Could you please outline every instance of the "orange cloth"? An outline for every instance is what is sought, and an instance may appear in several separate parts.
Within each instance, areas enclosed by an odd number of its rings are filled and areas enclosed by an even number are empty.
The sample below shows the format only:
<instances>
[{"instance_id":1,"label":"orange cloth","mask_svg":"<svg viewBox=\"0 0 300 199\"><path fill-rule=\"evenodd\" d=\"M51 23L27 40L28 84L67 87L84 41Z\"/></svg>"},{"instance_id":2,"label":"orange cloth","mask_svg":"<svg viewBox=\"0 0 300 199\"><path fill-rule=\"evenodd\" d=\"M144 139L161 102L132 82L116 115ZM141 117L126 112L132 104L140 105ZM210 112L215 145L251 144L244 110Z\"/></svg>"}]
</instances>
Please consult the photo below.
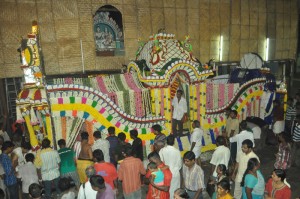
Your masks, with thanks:
<instances>
[{"instance_id":1,"label":"orange cloth","mask_svg":"<svg viewBox=\"0 0 300 199\"><path fill-rule=\"evenodd\" d=\"M279 189L277 189L273 188L273 182L272 178L270 178L267 183L266 185L265 192L266 194L267 192L268 196L273 198L280 199L287 199L291 198L291 189L286 185Z\"/></svg>"},{"instance_id":2,"label":"orange cloth","mask_svg":"<svg viewBox=\"0 0 300 199\"><path fill-rule=\"evenodd\" d=\"M141 181L140 174L145 175L146 172L144 167L143 164L140 159L132 157L126 157L120 164L120 165L118 172L119 181L120 179L122 182L123 191L125 194L129 194L138 190L141 188Z\"/></svg>"},{"instance_id":3,"label":"orange cloth","mask_svg":"<svg viewBox=\"0 0 300 199\"><path fill-rule=\"evenodd\" d=\"M170 194L168 190L168 192L162 191L158 191L150 184L149 183L149 187L146 199L157 199L155 198L164 199L168 199L170 198ZM168 186L170 187L171 182L172 178L172 174L169 168L163 163L158 166L164 174L164 186ZM148 171L145 177L148 178L151 176L151 172L149 171ZM156 194L159 194L157 197ZM157 193L154 193L155 192Z\"/></svg>"},{"instance_id":4,"label":"orange cloth","mask_svg":"<svg viewBox=\"0 0 300 199\"><path fill-rule=\"evenodd\" d=\"M102 162L104 163L96 163L95 162L94 167L96 171L96 174L102 176L104 178L105 182L111 186L113 190L115 189L114 182L114 180L116 180L118 176L117 173L115 166L113 164L106 162Z\"/></svg>"}]
</instances>

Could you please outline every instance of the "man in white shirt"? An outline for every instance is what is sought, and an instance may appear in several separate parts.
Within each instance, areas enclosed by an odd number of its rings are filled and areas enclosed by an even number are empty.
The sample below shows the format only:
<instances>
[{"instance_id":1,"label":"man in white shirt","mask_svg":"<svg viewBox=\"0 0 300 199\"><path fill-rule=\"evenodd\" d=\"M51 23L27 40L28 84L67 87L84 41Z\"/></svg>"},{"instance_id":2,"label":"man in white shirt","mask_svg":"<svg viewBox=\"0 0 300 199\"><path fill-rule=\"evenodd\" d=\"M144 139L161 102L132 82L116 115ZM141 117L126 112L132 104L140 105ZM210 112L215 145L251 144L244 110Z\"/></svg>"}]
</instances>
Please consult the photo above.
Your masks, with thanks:
<instances>
[{"instance_id":1,"label":"man in white shirt","mask_svg":"<svg viewBox=\"0 0 300 199\"><path fill-rule=\"evenodd\" d=\"M230 157L230 152L229 148L225 146L226 141L224 137L222 136L218 136L216 140L217 149L216 147L215 150L212 156L212 158L210 162L211 166L211 176L212 174L213 178L217 178L217 171L216 173L217 167L220 163L221 164L225 165L228 170L228 165Z\"/></svg>"},{"instance_id":2,"label":"man in white shirt","mask_svg":"<svg viewBox=\"0 0 300 199\"><path fill-rule=\"evenodd\" d=\"M86 171L86 176L88 177L88 181L84 183L80 186L77 199L83 199L96 198L97 193L98 192L93 190L89 181L90 177L97 174L93 166L90 166L86 168L85 173Z\"/></svg>"},{"instance_id":3,"label":"man in white shirt","mask_svg":"<svg viewBox=\"0 0 300 199\"><path fill-rule=\"evenodd\" d=\"M33 154L29 153L25 155L26 163L18 168L19 177L21 178L22 182L22 187L23 197L26 198L29 196L29 186L34 183L39 183L38 177L37 170L34 164L33 163L35 158Z\"/></svg>"},{"instance_id":4,"label":"man in white shirt","mask_svg":"<svg viewBox=\"0 0 300 199\"><path fill-rule=\"evenodd\" d=\"M179 150L173 146L174 144L175 139L173 135L169 135L167 138L167 145L160 150L159 153L161 160L162 161L168 166L171 171L172 175L172 178L169 193L170 191L170 198L173 198L174 196L174 191L180 187L180 170L182 166L182 161L181 154Z\"/></svg>"},{"instance_id":5,"label":"man in white shirt","mask_svg":"<svg viewBox=\"0 0 300 199\"><path fill-rule=\"evenodd\" d=\"M253 144L253 147L255 147L254 137L253 133L249 130L248 129L246 120L243 120L240 124L241 132L230 138L230 142L233 143L233 142L237 142L237 151L235 153L242 151L242 142L247 139L251 140Z\"/></svg>"},{"instance_id":6,"label":"man in white shirt","mask_svg":"<svg viewBox=\"0 0 300 199\"><path fill-rule=\"evenodd\" d=\"M174 136L177 137L182 135L183 131L183 125L185 118L186 116L187 118L187 104L186 99L182 97L183 93L183 91L182 90L178 90L176 95L173 99L172 104L172 131ZM177 129L178 126L178 131Z\"/></svg>"},{"instance_id":7,"label":"man in white shirt","mask_svg":"<svg viewBox=\"0 0 300 199\"><path fill-rule=\"evenodd\" d=\"M104 161L106 162L110 162L109 150L110 146L109 141L105 139L102 139L101 134L101 132L99 131L95 131L93 135L95 141L92 147L92 151L97 150L95 149L99 149L103 152L104 156Z\"/></svg>"},{"instance_id":8,"label":"man in white shirt","mask_svg":"<svg viewBox=\"0 0 300 199\"><path fill-rule=\"evenodd\" d=\"M200 165L201 165L201 162L200 157L202 145L203 131L200 127L200 122L198 120L194 120L192 124L193 129L194 129L192 134L191 135L191 147L190 151L193 151L196 157L197 164Z\"/></svg>"},{"instance_id":9,"label":"man in white shirt","mask_svg":"<svg viewBox=\"0 0 300 199\"><path fill-rule=\"evenodd\" d=\"M242 151L237 153L236 164L231 178L235 181L234 194L234 198L237 199L241 199L242 194L242 190L241 183L245 170L246 172L248 161L252 158L256 158L259 160L258 156L253 152L253 143L251 140L247 139L242 142Z\"/></svg>"}]
</instances>

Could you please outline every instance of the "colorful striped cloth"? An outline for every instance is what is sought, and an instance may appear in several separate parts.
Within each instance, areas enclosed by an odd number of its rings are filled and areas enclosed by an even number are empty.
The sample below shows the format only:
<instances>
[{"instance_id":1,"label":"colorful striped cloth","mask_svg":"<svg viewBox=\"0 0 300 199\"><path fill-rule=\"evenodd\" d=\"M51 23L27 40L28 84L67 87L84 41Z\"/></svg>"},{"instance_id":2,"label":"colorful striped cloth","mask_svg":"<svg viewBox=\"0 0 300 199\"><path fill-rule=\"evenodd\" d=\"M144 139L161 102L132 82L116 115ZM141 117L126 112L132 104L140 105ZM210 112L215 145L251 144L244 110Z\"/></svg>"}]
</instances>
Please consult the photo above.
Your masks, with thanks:
<instances>
[{"instance_id":1,"label":"colorful striped cloth","mask_svg":"<svg viewBox=\"0 0 300 199\"><path fill-rule=\"evenodd\" d=\"M138 117L142 117L146 115L151 112L148 104L150 104L150 97L149 90L141 85L137 83L137 78L130 73L124 73L126 74L103 75L94 77L84 78L74 78L70 77L64 78L57 78L49 80L49 84L75 84L90 87L103 93L107 94L110 99L119 107L124 110L128 114L133 115Z\"/></svg>"},{"instance_id":2,"label":"colorful striped cloth","mask_svg":"<svg viewBox=\"0 0 300 199\"><path fill-rule=\"evenodd\" d=\"M230 100L234 97L234 95L237 91L239 89L239 85L238 84L222 83L219 84L207 83L206 88L207 86L206 93L206 108L209 110L211 110L223 107L227 104L228 104Z\"/></svg>"}]
</instances>

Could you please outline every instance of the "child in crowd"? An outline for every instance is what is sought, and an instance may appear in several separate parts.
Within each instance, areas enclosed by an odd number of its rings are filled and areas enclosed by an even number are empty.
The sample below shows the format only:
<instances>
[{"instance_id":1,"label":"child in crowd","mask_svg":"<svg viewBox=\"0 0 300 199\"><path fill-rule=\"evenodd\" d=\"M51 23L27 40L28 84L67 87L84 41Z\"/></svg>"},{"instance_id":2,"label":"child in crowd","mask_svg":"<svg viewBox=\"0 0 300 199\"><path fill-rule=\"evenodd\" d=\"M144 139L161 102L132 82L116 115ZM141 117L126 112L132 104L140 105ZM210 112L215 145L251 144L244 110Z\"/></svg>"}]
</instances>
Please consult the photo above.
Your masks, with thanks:
<instances>
[{"instance_id":1,"label":"child in crowd","mask_svg":"<svg viewBox=\"0 0 300 199\"><path fill-rule=\"evenodd\" d=\"M150 162L147 166L148 170L152 172L151 173L153 180L154 184L158 186L163 186L164 184L164 175L162 171L157 167L156 163L152 162ZM156 189L157 188L152 187L152 193L153 199L159 198L160 194L160 190Z\"/></svg>"},{"instance_id":2,"label":"child in crowd","mask_svg":"<svg viewBox=\"0 0 300 199\"><path fill-rule=\"evenodd\" d=\"M210 189L209 191L210 191L209 195L213 198L215 198L217 193L217 184L223 180L225 180L229 181L228 176L227 169L225 165L223 164L219 164L217 167L216 171L217 173L217 177L216 179L212 179L209 183L209 187L213 187L210 185L214 185L214 190Z\"/></svg>"},{"instance_id":3,"label":"child in crowd","mask_svg":"<svg viewBox=\"0 0 300 199\"><path fill-rule=\"evenodd\" d=\"M60 178L59 181L58 185L61 192L62 192L62 196L61 199L74 199L76 198L76 194L73 192L71 188L72 188L71 183L71 179L66 177L62 177L64 178Z\"/></svg>"},{"instance_id":4,"label":"child in crowd","mask_svg":"<svg viewBox=\"0 0 300 199\"><path fill-rule=\"evenodd\" d=\"M160 186L164 185L164 175L162 171L157 167L156 163L152 162L150 162L147 167L149 171L150 169L151 173L151 174L154 179L154 184Z\"/></svg>"},{"instance_id":5,"label":"child in crowd","mask_svg":"<svg viewBox=\"0 0 300 199\"><path fill-rule=\"evenodd\" d=\"M26 164L25 162L25 164L18 167L18 174L22 181L22 186L23 198L29 198L29 186L34 183L39 183L38 177L37 170L34 164L33 163L35 158L33 154L31 153L29 153L25 155Z\"/></svg>"},{"instance_id":6,"label":"child in crowd","mask_svg":"<svg viewBox=\"0 0 300 199\"><path fill-rule=\"evenodd\" d=\"M274 166L277 169L281 169L285 170L289 168L290 168L291 164L291 146L289 142L288 143L288 138L286 134L284 132L278 135L278 137L279 143L280 141L278 153L276 155L276 160Z\"/></svg>"}]
</instances>

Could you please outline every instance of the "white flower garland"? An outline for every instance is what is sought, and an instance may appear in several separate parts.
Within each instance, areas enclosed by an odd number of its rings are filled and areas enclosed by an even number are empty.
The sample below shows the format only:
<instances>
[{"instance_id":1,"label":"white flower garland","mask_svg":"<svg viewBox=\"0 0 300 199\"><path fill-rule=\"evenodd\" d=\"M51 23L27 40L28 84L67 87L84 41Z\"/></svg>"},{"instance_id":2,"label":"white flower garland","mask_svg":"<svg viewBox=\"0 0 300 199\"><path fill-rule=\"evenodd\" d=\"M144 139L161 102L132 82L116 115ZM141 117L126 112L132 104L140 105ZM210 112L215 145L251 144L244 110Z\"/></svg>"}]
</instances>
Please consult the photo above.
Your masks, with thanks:
<instances>
[{"instance_id":1,"label":"white flower garland","mask_svg":"<svg viewBox=\"0 0 300 199\"><path fill-rule=\"evenodd\" d=\"M56 140L62 139L62 130L61 117L52 117L53 121L54 119L54 125L55 123L54 128L55 130Z\"/></svg>"},{"instance_id":2,"label":"white flower garland","mask_svg":"<svg viewBox=\"0 0 300 199\"><path fill-rule=\"evenodd\" d=\"M84 121L82 118L77 117L76 120L76 122L73 130L69 136L67 140L67 146L72 146L75 141L78 134L81 128Z\"/></svg>"},{"instance_id":3,"label":"white flower garland","mask_svg":"<svg viewBox=\"0 0 300 199\"><path fill-rule=\"evenodd\" d=\"M71 130L74 118L72 117L66 117L66 137L67 139L72 132L71 131Z\"/></svg>"},{"instance_id":4,"label":"white flower garland","mask_svg":"<svg viewBox=\"0 0 300 199\"><path fill-rule=\"evenodd\" d=\"M135 91L134 93L131 89L129 92L129 96L130 104L131 115L135 116L136 114L135 98Z\"/></svg>"},{"instance_id":5,"label":"white flower garland","mask_svg":"<svg viewBox=\"0 0 300 199\"><path fill-rule=\"evenodd\" d=\"M111 81L114 91L115 92L119 90L118 87L117 83L116 85L115 76L113 75L111 76L109 77L111 77Z\"/></svg>"},{"instance_id":6,"label":"white flower garland","mask_svg":"<svg viewBox=\"0 0 300 199\"><path fill-rule=\"evenodd\" d=\"M124 108L123 92L119 91L117 92L116 92L118 103L119 108L123 110L124 112L125 108L124 110L125 106Z\"/></svg>"}]
</instances>

